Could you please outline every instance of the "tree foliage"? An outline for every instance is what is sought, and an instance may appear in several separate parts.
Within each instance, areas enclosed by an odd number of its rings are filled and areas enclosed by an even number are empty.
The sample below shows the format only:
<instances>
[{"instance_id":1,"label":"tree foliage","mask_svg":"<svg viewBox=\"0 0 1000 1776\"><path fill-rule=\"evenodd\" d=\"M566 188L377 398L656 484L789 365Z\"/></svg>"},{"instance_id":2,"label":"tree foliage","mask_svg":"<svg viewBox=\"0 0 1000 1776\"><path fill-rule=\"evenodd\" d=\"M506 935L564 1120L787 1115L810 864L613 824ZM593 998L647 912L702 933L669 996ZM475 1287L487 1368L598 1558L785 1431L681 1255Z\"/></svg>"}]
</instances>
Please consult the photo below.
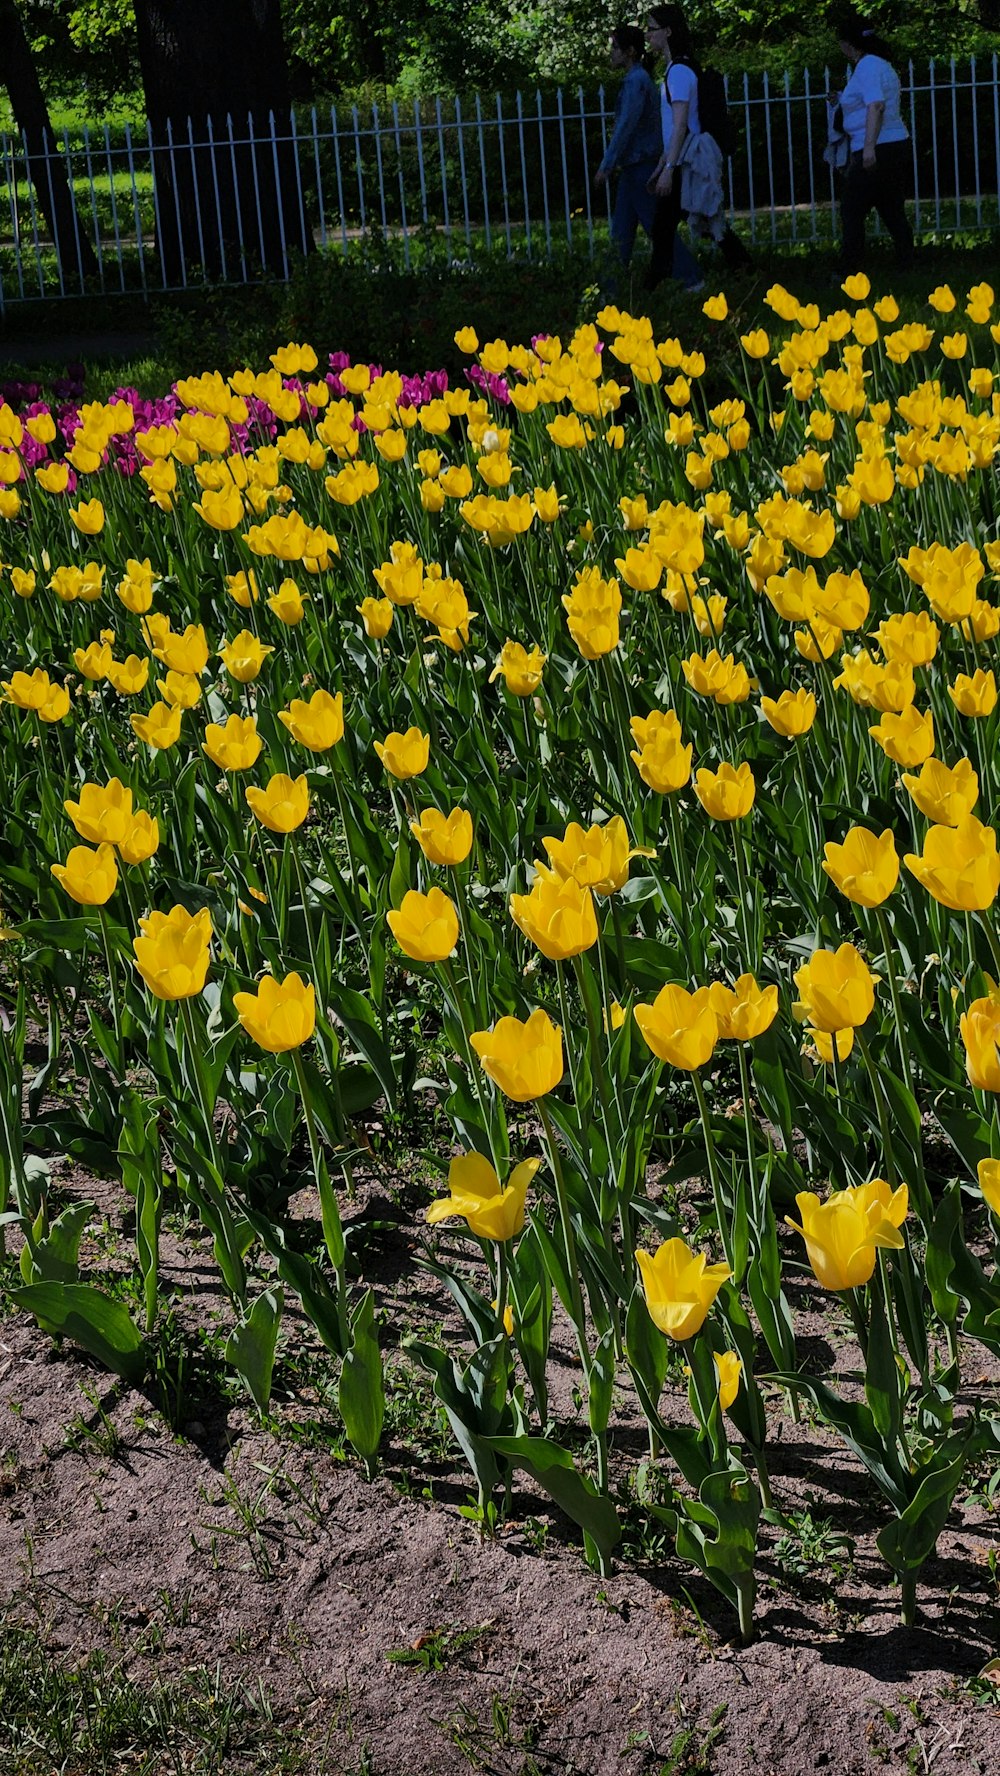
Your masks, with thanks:
<instances>
[{"instance_id":1,"label":"tree foliage","mask_svg":"<svg viewBox=\"0 0 1000 1776\"><path fill-rule=\"evenodd\" d=\"M370 87L409 93L528 88L538 81L592 81L606 73L606 46L611 25L622 18L644 19L644 7L615 0L470 0L462 7L449 0L281 0L294 97L300 102L329 99ZM133 0L18 0L50 95L86 101L94 112L141 94ZM825 9L812 14L797 0L689 0L688 11L700 46L724 70L817 66L840 59ZM1000 0L960 0L916 14L896 0L870 0L864 11L890 38L900 58L959 55L995 49L1000 22Z\"/></svg>"}]
</instances>

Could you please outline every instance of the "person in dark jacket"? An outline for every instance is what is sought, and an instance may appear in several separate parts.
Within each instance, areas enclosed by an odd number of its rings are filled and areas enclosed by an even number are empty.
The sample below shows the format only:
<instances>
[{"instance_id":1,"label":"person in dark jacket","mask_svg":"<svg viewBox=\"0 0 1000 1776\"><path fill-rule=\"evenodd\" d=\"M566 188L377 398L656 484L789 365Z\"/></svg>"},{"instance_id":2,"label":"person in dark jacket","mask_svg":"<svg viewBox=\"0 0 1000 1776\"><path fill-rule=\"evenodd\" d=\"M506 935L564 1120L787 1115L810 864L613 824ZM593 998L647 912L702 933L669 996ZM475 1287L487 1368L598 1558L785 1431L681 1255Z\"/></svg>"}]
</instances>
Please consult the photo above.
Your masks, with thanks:
<instances>
[{"instance_id":1,"label":"person in dark jacket","mask_svg":"<svg viewBox=\"0 0 1000 1776\"><path fill-rule=\"evenodd\" d=\"M617 172L617 186L610 230L622 265L629 265L639 225L651 236L657 199L646 187L662 153L661 107L658 91L643 63L644 36L637 26L619 25L612 33L610 51L611 67L625 72L616 103L613 131L594 181L600 189ZM672 273L692 294L703 288L703 278L697 261L680 236L676 236L672 248Z\"/></svg>"}]
</instances>

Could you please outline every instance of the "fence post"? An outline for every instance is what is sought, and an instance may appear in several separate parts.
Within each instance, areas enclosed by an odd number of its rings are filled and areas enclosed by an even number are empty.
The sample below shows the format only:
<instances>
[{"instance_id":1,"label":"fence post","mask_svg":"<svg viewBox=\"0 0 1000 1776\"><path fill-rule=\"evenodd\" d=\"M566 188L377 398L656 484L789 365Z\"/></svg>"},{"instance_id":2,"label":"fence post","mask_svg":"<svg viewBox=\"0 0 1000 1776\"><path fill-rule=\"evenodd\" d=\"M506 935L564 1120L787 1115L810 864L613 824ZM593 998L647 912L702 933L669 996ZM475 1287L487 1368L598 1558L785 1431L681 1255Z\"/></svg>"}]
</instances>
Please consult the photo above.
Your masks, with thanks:
<instances>
[{"instance_id":1,"label":"fence post","mask_svg":"<svg viewBox=\"0 0 1000 1776\"><path fill-rule=\"evenodd\" d=\"M241 197L232 114L227 112L226 121L236 213L237 237L239 241L241 277L245 285L249 280L249 269L244 234Z\"/></svg>"},{"instance_id":2,"label":"fence post","mask_svg":"<svg viewBox=\"0 0 1000 1776\"><path fill-rule=\"evenodd\" d=\"M977 227L982 227L982 199L980 177L978 90L976 58L974 54L970 57L970 84L972 116L973 161L974 165L976 220Z\"/></svg>"},{"instance_id":3,"label":"fence post","mask_svg":"<svg viewBox=\"0 0 1000 1776\"><path fill-rule=\"evenodd\" d=\"M427 193L422 137L423 129L421 118L419 96L414 101L414 122L420 190L422 224L425 229L429 223Z\"/></svg>"},{"instance_id":4,"label":"fence post","mask_svg":"<svg viewBox=\"0 0 1000 1776\"><path fill-rule=\"evenodd\" d=\"M489 255L492 248L492 240L490 220L483 120L480 94L477 89L475 96L475 102L479 148L480 167L483 201L483 214L486 250Z\"/></svg>"},{"instance_id":5,"label":"fence post","mask_svg":"<svg viewBox=\"0 0 1000 1776\"><path fill-rule=\"evenodd\" d=\"M468 187L462 118L459 96L455 95L455 107L456 125L463 204L465 236L467 248L471 248L471 233L468 194Z\"/></svg>"},{"instance_id":6,"label":"fence post","mask_svg":"<svg viewBox=\"0 0 1000 1776\"><path fill-rule=\"evenodd\" d=\"M743 97L745 120L745 132L747 147L747 169L751 243L755 245L757 237L755 191L753 165L752 116L750 107L751 103L749 93L749 75L744 71L743 80Z\"/></svg>"},{"instance_id":7,"label":"fence post","mask_svg":"<svg viewBox=\"0 0 1000 1776\"><path fill-rule=\"evenodd\" d=\"M929 82L931 113L934 184L935 230L939 229L941 220L941 205L937 125L937 94L935 74L935 64L932 57L929 67Z\"/></svg>"},{"instance_id":8,"label":"fence post","mask_svg":"<svg viewBox=\"0 0 1000 1776\"><path fill-rule=\"evenodd\" d=\"M195 208L196 230L203 277L207 279L207 260L202 219L201 203L194 137L193 122L190 114L187 119L187 134L191 165L191 174Z\"/></svg>"},{"instance_id":9,"label":"fence post","mask_svg":"<svg viewBox=\"0 0 1000 1776\"><path fill-rule=\"evenodd\" d=\"M441 98L436 98L436 118L442 185L442 198L443 218L446 252L450 261L451 251L451 227L447 188L447 165L441 104Z\"/></svg>"},{"instance_id":10,"label":"fence post","mask_svg":"<svg viewBox=\"0 0 1000 1776\"><path fill-rule=\"evenodd\" d=\"M219 184L216 146L212 118L210 114L206 118L206 134L212 172L212 180L218 235L222 282L228 282L228 277L225 233Z\"/></svg>"},{"instance_id":11,"label":"fence post","mask_svg":"<svg viewBox=\"0 0 1000 1776\"><path fill-rule=\"evenodd\" d=\"M503 130L504 124L502 99L499 92L496 96L497 102L497 124L504 220L508 259L512 258L512 241L509 199L507 185L506 153Z\"/></svg>"},{"instance_id":12,"label":"fence post","mask_svg":"<svg viewBox=\"0 0 1000 1776\"><path fill-rule=\"evenodd\" d=\"M404 254L404 262L406 269L410 268L410 253L404 182L401 137L399 119L398 102L394 100L392 104L393 123L397 153L397 166Z\"/></svg>"},{"instance_id":13,"label":"fence post","mask_svg":"<svg viewBox=\"0 0 1000 1776\"><path fill-rule=\"evenodd\" d=\"M89 126L85 124L83 128L84 152L90 196L99 282L102 293L106 289L100 231L100 225L90 143Z\"/></svg>"},{"instance_id":14,"label":"fence post","mask_svg":"<svg viewBox=\"0 0 1000 1776\"><path fill-rule=\"evenodd\" d=\"M148 295L145 259L145 248L142 218L136 176L134 154L130 123L125 123L125 139L129 178L131 187L134 221L139 262L140 280L144 298ZM155 204L155 176L153 183Z\"/></svg>"},{"instance_id":15,"label":"fence post","mask_svg":"<svg viewBox=\"0 0 1000 1776\"><path fill-rule=\"evenodd\" d=\"M124 266L120 231L109 125L106 121L103 125L105 158L108 170L109 188L116 257L119 273L120 290L125 291Z\"/></svg>"},{"instance_id":16,"label":"fence post","mask_svg":"<svg viewBox=\"0 0 1000 1776\"><path fill-rule=\"evenodd\" d=\"M592 261L594 257L594 232L591 193L591 180L589 166L589 154L587 138L585 105L583 86L578 86L577 93L579 106L581 130L581 155L583 166L585 201L585 208L588 236L588 256Z\"/></svg>"},{"instance_id":17,"label":"fence post","mask_svg":"<svg viewBox=\"0 0 1000 1776\"><path fill-rule=\"evenodd\" d=\"M536 104L538 123L543 208L546 248L546 257L551 257L551 233L546 158L545 154L544 123L542 105L542 97L540 89L536 89Z\"/></svg>"},{"instance_id":18,"label":"fence post","mask_svg":"<svg viewBox=\"0 0 1000 1776\"><path fill-rule=\"evenodd\" d=\"M525 147L523 110L521 94L519 90L516 94L516 103L520 152L525 220L526 254L530 262L531 256L531 232Z\"/></svg>"},{"instance_id":19,"label":"fence post","mask_svg":"<svg viewBox=\"0 0 1000 1776\"><path fill-rule=\"evenodd\" d=\"M564 117L563 92L561 86L557 90L557 112L559 128L567 240L568 245L572 245L572 225Z\"/></svg>"}]
</instances>

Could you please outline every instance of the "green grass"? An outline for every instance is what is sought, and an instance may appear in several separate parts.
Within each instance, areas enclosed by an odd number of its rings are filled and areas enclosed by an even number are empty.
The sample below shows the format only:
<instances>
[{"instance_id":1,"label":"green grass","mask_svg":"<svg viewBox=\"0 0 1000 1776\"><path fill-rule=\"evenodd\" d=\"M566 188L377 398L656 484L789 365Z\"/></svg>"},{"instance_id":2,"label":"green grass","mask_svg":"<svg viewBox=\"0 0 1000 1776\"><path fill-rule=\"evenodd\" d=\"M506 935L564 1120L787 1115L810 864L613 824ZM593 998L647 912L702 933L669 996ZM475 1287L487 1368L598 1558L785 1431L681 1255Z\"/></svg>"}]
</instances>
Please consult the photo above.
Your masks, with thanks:
<instances>
[{"instance_id":1,"label":"green grass","mask_svg":"<svg viewBox=\"0 0 1000 1776\"><path fill-rule=\"evenodd\" d=\"M297 1735L286 1736L263 1689L222 1677L220 1669L194 1668L175 1681L143 1684L129 1674L126 1660L95 1653L76 1665L49 1649L37 1634L11 1622L0 1628L0 1764L6 1776L134 1776L292 1776L308 1768L307 1755Z\"/></svg>"}]
</instances>

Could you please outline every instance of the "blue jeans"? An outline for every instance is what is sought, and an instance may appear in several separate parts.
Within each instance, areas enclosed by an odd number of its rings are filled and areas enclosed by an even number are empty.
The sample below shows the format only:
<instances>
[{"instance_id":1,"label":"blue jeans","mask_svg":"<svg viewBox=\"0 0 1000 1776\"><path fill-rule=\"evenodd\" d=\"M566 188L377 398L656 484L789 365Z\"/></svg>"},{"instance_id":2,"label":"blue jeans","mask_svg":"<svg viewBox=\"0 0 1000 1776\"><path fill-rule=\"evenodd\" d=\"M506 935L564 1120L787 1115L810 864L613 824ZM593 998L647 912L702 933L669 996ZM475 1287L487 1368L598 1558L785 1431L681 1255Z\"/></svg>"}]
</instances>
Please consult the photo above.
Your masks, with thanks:
<instances>
[{"instance_id":1,"label":"blue jeans","mask_svg":"<svg viewBox=\"0 0 1000 1776\"><path fill-rule=\"evenodd\" d=\"M628 265L632 255L638 225L642 226L647 235L651 236L657 198L645 189L656 163L651 161L643 161L619 171L617 189L611 225L611 233L623 267ZM671 274L688 288L702 283L702 273L697 260L678 234L674 239Z\"/></svg>"}]
</instances>

